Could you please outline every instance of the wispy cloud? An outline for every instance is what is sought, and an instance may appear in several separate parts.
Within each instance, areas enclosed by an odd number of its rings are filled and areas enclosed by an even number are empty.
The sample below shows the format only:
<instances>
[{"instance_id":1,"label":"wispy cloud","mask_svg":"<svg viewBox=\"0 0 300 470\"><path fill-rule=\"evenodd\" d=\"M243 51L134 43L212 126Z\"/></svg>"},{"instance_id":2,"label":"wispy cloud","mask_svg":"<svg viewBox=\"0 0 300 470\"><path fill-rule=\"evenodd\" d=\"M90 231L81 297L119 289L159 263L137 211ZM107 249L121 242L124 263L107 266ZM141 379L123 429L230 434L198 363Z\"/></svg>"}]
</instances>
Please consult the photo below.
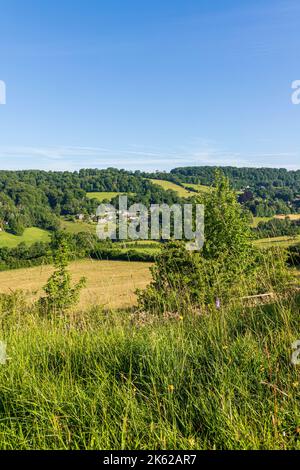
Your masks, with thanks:
<instances>
[{"instance_id":1,"label":"wispy cloud","mask_svg":"<svg viewBox=\"0 0 300 470\"><path fill-rule=\"evenodd\" d=\"M297 152L267 153L242 153L219 149L217 145L210 141L198 140L189 145L174 149L155 149L133 145L128 148L117 148L78 146L33 147L29 146L6 146L0 147L0 169L40 169L58 171L66 170L73 171L83 168L105 168L110 167L147 170L151 171L158 170L169 170L177 166L215 165L220 166L259 166L282 167L293 169L299 168L300 164L292 163L299 161Z\"/></svg>"}]
</instances>

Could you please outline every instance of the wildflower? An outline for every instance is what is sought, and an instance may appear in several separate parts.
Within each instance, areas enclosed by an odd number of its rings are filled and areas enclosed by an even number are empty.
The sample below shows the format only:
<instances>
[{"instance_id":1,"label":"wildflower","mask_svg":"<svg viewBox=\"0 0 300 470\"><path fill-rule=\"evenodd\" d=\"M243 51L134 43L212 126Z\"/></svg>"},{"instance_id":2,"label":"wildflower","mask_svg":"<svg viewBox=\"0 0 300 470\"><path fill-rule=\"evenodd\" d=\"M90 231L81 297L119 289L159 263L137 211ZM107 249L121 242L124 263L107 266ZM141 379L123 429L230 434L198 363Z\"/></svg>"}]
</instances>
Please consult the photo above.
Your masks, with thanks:
<instances>
[{"instance_id":1,"label":"wildflower","mask_svg":"<svg viewBox=\"0 0 300 470\"><path fill-rule=\"evenodd\" d=\"M296 388L299 386L299 382L293 382L292 385L295 389Z\"/></svg>"},{"instance_id":2,"label":"wildflower","mask_svg":"<svg viewBox=\"0 0 300 470\"><path fill-rule=\"evenodd\" d=\"M182 321L183 321L183 316L179 316L179 320Z\"/></svg>"},{"instance_id":3,"label":"wildflower","mask_svg":"<svg viewBox=\"0 0 300 470\"><path fill-rule=\"evenodd\" d=\"M217 309L220 309L221 306L221 302L219 298L217 298L215 304Z\"/></svg>"},{"instance_id":4,"label":"wildflower","mask_svg":"<svg viewBox=\"0 0 300 470\"><path fill-rule=\"evenodd\" d=\"M168 391L172 393L174 390L174 385L170 384L168 386Z\"/></svg>"}]
</instances>

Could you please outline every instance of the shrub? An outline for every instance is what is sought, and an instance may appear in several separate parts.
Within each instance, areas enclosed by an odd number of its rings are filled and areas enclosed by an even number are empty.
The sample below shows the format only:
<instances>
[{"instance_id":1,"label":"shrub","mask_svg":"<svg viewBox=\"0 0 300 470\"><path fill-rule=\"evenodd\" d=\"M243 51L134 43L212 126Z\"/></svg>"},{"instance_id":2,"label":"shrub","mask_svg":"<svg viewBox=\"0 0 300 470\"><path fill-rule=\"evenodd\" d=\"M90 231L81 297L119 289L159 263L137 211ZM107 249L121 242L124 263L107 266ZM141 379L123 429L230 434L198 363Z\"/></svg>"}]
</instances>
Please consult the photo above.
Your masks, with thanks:
<instances>
[{"instance_id":1,"label":"shrub","mask_svg":"<svg viewBox=\"0 0 300 470\"><path fill-rule=\"evenodd\" d=\"M275 288L279 290L283 290L289 280L284 257L267 251L263 253L254 247L247 216L238 203L235 192L231 190L227 179L217 172L215 185L217 189L206 196L205 205L205 243L201 252L190 252L186 250L182 242L170 242L165 245L152 270L153 282L143 291L138 291L139 308L153 312L178 311L185 311L190 308L198 308L202 310L208 306L218 305L248 295Z\"/></svg>"},{"instance_id":2,"label":"shrub","mask_svg":"<svg viewBox=\"0 0 300 470\"><path fill-rule=\"evenodd\" d=\"M68 263L68 246L66 240L62 239L59 247L54 254L54 262L55 270L44 287L45 294L47 295L39 300L41 309L46 312L62 312L74 306L78 303L80 291L87 281L83 276L78 283L73 286L71 282L71 276L67 269Z\"/></svg>"}]
</instances>

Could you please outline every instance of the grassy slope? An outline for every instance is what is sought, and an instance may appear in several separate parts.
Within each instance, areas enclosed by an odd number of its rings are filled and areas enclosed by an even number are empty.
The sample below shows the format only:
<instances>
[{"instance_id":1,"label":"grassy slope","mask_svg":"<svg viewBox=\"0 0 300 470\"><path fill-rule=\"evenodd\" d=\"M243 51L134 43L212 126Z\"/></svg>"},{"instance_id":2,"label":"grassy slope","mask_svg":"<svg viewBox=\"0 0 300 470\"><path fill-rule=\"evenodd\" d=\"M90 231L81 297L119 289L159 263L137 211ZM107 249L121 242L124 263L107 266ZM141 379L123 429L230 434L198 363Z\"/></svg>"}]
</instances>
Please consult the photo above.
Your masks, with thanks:
<instances>
[{"instance_id":1,"label":"grassy slope","mask_svg":"<svg viewBox=\"0 0 300 470\"><path fill-rule=\"evenodd\" d=\"M200 193L206 193L211 191L212 189L211 187L202 185L186 183L183 183L183 187L175 183L166 180L152 179L151 178L151 182L158 185L164 189L167 190L172 190L178 193L182 198L190 197L196 194L195 191L199 192ZM193 188L193 191L190 191L189 188Z\"/></svg>"},{"instance_id":2,"label":"grassy slope","mask_svg":"<svg viewBox=\"0 0 300 470\"><path fill-rule=\"evenodd\" d=\"M273 246L279 246L283 248L287 248L290 246L296 245L300 243L300 235L299 235L295 237L285 236L277 237L260 239L255 241L254 243L258 246L262 248L267 248Z\"/></svg>"},{"instance_id":3,"label":"grassy slope","mask_svg":"<svg viewBox=\"0 0 300 470\"><path fill-rule=\"evenodd\" d=\"M188 190L190 188L200 193L207 193L211 192L213 188L210 186L206 186L198 184L184 183L183 182L183 186Z\"/></svg>"},{"instance_id":4,"label":"grassy slope","mask_svg":"<svg viewBox=\"0 0 300 470\"><path fill-rule=\"evenodd\" d=\"M189 197L193 195L193 193L178 185L172 182L164 180L154 179L149 180L154 184L158 185L159 186L165 190L172 190L178 193L179 196L185 198L185 197Z\"/></svg>"},{"instance_id":5,"label":"grassy slope","mask_svg":"<svg viewBox=\"0 0 300 470\"><path fill-rule=\"evenodd\" d=\"M252 225L254 228L257 227L260 222L267 222L273 219L285 219L286 217L293 221L298 220L300 219L300 214L291 214L287 215L276 215L273 217L254 217L253 219L253 223Z\"/></svg>"},{"instance_id":6,"label":"grassy slope","mask_svg":"<svg viewBox=\"0 0 300 470\"><path fill-rule=\"evenodd\" d=\"M126 194L127 193L115 192L90 192L86 193L86 195L89 199L93 199L93 198L98 200L98 202L104 202L102 201L107 200L109 201L113 199L115 197L122 194ZM132 195L135 193L130 193L128 194Z\"/></svg>"},{"instance_id":7,"label":"grassy slope","mask_svg":"<svg viewBox=\"0 0 300 470\"><path fill-rule=\"evenodd\" d=\"M66 231L68 233L74 234L82 232L87 232L92 234L96 234L96 222L95 224L79 221L74 222L72 221L67 221L63 219L61 221L61 229Z\"/></svg>"},{"instance_id":8,"label":"grassy slope","mask_svg":"<svg viewBox=\"0 0 300 470\"><path fill-rule=\"evenodd\" d=\"M272 217L253 217L253 221L251 225L254 228L256 228L260 222L266 222L272 220Z\"/></svg>"},{"instance_id":9,"label":"grassy slope","mask_svg":"<svg viewBox=\"0 0 300 470\"><path fill-rule=\"evenodd\" d=\"M300 218L300 214L290 214L288 215L276 215L275 218L281 219L285 219L286 217L290 219L291 220L299 220Z\"/></svg>"},{"instance_id":10,"label":"grassy slope","mask_svg":"<svg viewBox=\"0 0 300 470\"><path fill-rule=\"evenodd\" d=\"M96 199L100 202L102 202L105 200L110 200L119 195L123 193L115 192L89 192L87 193L86 194L87 198L92 199Z\"/></svg>"},{"instance_id":11,"label":"grassy slope","mask_svg":"<svg viewBox=\"0 0 300 470\"><path fill-rule=\"evenodd\" d=\"M5 232L0 232L0 247L8 247L10 248L15 247L22 242L30 244L40 241L45 242L50 242L50 233L45 230L40 229L35 227L25 228L23 235L18 236ZM61 219L61 229L65 230L66 232L71 233L87 232L92 234L96 234L96 224L89 224L85 222L78 221L74 222Z\"/></svg>"},{"instance_id":12,"label":"grassy slope","mask_svg":"<svg viewBox=\"0 0 300 470\"><path fill-rule=\"evenodd\" d=\"M299 368L291 365L291 343L299 338L299 304L290 300L271 307L244 309L234 308L197 317L169 320L152 320L145 324L125 314L102 315L99 311L83 312L77 317L50 319L44 318L17 304L15 309L4 310L6 314L2 337L7 343L7 350L10 360L0 367L1 393L0 426L0 449L216 449L299 449L300 400Z\"/></svg>"},{"instance_id":13,"label":"grassy slope","mask_svg":"<svg viewBox=\"0 0 300 470\"><path fill-rule=\"evenodd\" d=\"M27 244L32 244L39 241L48 242L50 238L49 233L46 231L35 227L25 228L23 235L19 236L15 235L5 232L0 232L0 247L7 247L11 248L15 247L22 242L24 242Z\"/></svg>"},{"instance_id":14,"label":"grassy slope","mask_svg":"<svg viewBox=\"0 0 300 470\"><path fill-rule=\"evenodd\" d=\"M132 306L135 301L135 288L145 288L151 277L149 270L150 264L141 262L82 260L70 263L70 271L73 277L74 281L78 281L84 275L87 279L87 284L81 294L79 308L86 308L98 304L105 306L105 308L122 308ZM21 289L27 292L27 300L34 299L42 293L42 288L53 271L52 266L43 266L0 272L0 292L9 292L13 289Z\"/></svg>"}]
</instances>

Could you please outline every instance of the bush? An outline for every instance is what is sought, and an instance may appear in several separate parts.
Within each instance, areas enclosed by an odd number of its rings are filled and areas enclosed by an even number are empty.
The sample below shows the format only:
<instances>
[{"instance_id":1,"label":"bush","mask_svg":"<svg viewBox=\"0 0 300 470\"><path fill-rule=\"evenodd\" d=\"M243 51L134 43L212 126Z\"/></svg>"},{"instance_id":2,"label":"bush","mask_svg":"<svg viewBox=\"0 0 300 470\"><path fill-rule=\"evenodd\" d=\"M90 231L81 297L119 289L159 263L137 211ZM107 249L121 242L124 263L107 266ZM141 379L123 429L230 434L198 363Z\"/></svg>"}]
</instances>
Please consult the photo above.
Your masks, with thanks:
<instances>
[{"instance_id":1,"label":"bush","mask_svg":"<svg viewBox=\"0 0 300 470\"><path fill-rule=\"evenodd\" d=\"M153 280L149 286L143 291L138 291L139 308L143 310L160 313L168 311L187 312L195 308L201 311L205 311L213 306L231 302L237 298L274 289L283 290L287 284L289 278L285 264L284 256L279 257L268 251L262 252L253 246L252 235L248 222L247 216L237 202L236 195L230 188L227 180L219 174L216 174L216 189L206 196L205 209L205 243L201 252L187 251L182 242L172 242L165 245L152 270Z\"/></svg>"},{"instance_id":2,"label":"bush","mask_svg":"<svg viewBox=\"0 0 300 470\"><path fill-rule=\"evenodd\" d=\"M61 313L74 306L78 303L80 291L84 286L86 282L86 280L83 276L78 283L74 285L71 284L71 276L67 269L68 263L68 256L69 252L66 240L62 239L59 247L54 254L54 262L55 270L44 287L44 289L46 296L40 299L39 302L40 308L43 313L50 313L59 312Z\"/></svg>"}]
</instances>

